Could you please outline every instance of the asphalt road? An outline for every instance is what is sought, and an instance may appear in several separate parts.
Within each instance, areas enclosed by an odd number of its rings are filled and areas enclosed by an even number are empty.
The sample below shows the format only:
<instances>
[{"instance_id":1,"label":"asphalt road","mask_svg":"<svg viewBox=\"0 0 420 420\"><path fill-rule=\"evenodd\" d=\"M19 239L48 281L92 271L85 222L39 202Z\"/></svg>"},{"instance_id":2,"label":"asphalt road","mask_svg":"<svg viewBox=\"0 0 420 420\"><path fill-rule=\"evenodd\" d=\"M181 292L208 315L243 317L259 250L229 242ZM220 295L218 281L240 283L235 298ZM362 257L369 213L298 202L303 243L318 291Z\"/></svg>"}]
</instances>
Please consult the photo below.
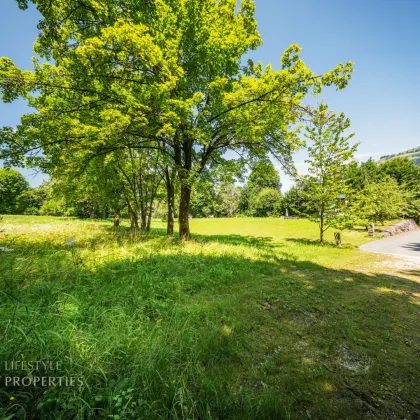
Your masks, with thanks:
<instances>
[{"instance_id":1,"label":"asphalt road","mask_svg":"<svg viewBox=\"0 0 420 420\"><path fill-rule=\"evenodd\" d=\"M420 228L415 231L409 232L395 236L371 242L360 246L360 249L366 251L393 255L418 258L420 263Z\"/></svg>"}]
</instances>

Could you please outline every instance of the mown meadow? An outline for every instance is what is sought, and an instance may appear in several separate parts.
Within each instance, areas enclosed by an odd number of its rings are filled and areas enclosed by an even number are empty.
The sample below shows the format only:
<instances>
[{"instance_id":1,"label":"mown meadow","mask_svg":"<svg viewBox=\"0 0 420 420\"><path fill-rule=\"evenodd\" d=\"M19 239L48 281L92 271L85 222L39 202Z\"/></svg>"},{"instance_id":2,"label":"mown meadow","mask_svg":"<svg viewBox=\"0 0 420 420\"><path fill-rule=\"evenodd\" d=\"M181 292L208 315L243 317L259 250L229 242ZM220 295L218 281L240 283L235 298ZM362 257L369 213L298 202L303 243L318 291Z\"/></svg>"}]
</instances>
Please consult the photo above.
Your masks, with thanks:
<instances>
[{"instance_id":1,"label":"mown meadow","mask_svg":"<svg viewBox=\"0 0 420 420\"><path fill-rule=\"evenodd\" d=\"M305 220L257 219L191 219L193 240L182 243L165 235L165 224L155 220L150 234L142 235L129 230L126 220L116 229L109 220L94 221L65 218L25 216L5 216L0 228L0 335L0 376L10 375L3 362L21 360L59 361L64 369L59 375L81 378L83 386L3 386L0 390L0 418L115 419L301 419L420 418L420 346L420 270L413 265L393 264L389 257L361 252L356 246L370 240L364 230L344 232L342 250L333 245L333 231L327 234L328 243L323 247L317 244L317 226ZM18 374L31 377L57 374L40 370Z\"/></svg>"}]
</instances>

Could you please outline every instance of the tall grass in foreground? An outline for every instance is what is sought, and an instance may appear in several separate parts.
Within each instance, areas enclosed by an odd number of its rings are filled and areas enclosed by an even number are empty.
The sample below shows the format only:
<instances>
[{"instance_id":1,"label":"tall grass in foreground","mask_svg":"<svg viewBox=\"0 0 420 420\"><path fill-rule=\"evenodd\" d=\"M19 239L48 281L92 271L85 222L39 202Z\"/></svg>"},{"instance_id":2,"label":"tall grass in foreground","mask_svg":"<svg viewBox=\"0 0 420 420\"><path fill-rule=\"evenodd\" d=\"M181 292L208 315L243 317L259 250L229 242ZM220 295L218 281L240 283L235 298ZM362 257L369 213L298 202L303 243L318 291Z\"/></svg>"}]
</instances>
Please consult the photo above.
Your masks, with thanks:
<instances>
[{"instance_id":1,"label":"tall grass in foreground","mask_svg":"<svg viewBox=\"0 0 420 420\"><path fill-rule=\"evenodd\" d=\"M418 392L418 301L419 285L406 279L379 274L350 271L348 263L358 261L362 270L366 261L381 257L364 256L349 243L343 251L330 247L322 248L303 238L317 236L314 227L303 220L283 225L274 219L243 222L209 221L199 227L195 240L185 245L165 237L159 226L148 236L136 235L123 227L116 230L103 223L63 219L11 218L3 227L0 256L1 295L0 308L0 377L10 375L3 361L54 361L63 364L59 376L80 378L84 386L27 386L4 387L0 390L1 418L19 418L202 419L355 418L417 415L419 409ZM42 369L17 373L21 376L57 376ZM348 233L352 243L363 242L363 233Z\"/></svg>"}]
</instances>

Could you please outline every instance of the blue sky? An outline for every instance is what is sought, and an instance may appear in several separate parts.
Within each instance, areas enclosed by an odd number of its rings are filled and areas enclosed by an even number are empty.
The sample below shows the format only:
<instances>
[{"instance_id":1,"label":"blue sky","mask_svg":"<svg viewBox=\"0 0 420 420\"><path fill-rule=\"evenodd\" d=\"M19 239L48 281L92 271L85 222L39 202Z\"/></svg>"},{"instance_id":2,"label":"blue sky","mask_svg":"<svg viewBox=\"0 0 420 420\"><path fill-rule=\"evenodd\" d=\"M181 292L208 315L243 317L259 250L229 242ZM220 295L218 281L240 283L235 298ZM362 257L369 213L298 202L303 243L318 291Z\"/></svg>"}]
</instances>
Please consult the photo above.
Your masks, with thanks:
<instances>
[{"instance_id":1,"label":"blue sky","mask_svg":"<svg viewBox=\"0 0 420 420\"><path fill-rule=\"evenodd\" d=\"M420 14L420 0L260 0L256 0L257 10L256 14L264 44L259 50L251 54L253 59L269 63L278 69L280 56L288 45L298 42L303 48L302 58L315 72L324 72L334 67L338 62L353 61L355 65L355 72L349 86L343 91L327 90L323 96L332 109L345 112L352 122L352 131L356 132L355 141L360 142L357 159L364 160L420 146L420 118L417 101L420 96L420 26L418 22ZM0 56L9 56L20 67L31 68L32 45L37 33L38 13L33 9L22 12L18 9L14 0L2 0L0 35ZM27 111L24 102L18 101L12 104L0 104L0 126L18 124L21 115ZM301 172L305 172L305 151L296 154L296 165ZM42 176L27 176L32 185L37 185L42 180ZM290 187L291 181L282 175L285 190Z\"/></svg>"}]
</instances>

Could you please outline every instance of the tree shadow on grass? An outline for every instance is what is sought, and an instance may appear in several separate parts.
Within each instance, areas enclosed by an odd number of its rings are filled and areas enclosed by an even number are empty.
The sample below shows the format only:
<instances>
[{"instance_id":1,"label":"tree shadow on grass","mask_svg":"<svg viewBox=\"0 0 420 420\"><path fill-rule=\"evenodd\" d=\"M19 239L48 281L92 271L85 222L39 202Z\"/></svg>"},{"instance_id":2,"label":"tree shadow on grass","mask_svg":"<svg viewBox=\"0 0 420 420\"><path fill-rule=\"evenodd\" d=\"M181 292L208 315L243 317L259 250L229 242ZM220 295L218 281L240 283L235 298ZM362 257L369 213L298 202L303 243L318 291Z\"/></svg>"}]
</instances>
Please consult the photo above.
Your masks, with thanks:
<instances>
[{"instance_id":1,"label":"tree shadow on grass","mask_svg":"<svg viewBox=\"0 0 420 420\"><path fill-rule=\"evenodd\" d=\"M292 242L297 244L309 246L315 246L320 247L320 240L318 239L295 238L294 238L285 238L284 240L288 242ZM321 247L332 248L337 248L337 246L334 242L328 241L324 241L324 243ZM356 247L350 244L343 243L341 248L347 249L351 249Z\"/></svg>"},{"instance_id":2,"label":"tree shadow on grass","mask_svg":"<svg viewBox=\"0 0 420 420\"><path fill-rule=\"evenodd\" d=\"M267 237L247 236L234 234L226 235L211 235L193 234L193 241L200 242L208 243L212 243L216 242L222 244L235 245L255 247L271 248L279 246L279 244L274 243L272 237Z\"/></svg>"},{"instance_id":3,"label":"tree shadow on grass","mask_svg":"<svg viewBox=\"0 0 420 420\"><path fill-rule=\"evenodd\" d=\"M192 236L192 241L202 243L214 243L216 242L221 244L250 246L255 247L271 247L275 245L272 237L265 237L247 236L235 234L223 235L208 235L193 233ZM131 235L145 241L159 237L166 237L166 229L160 228L153 228L148 232L134 231L129 227L121 226L116 229L112 227L103 227L107 232L114 234L119 232L123 235ZM175 241L179 239L178 232L174 236Z\"/></svg>"},{"instance_id":4,"label":"tree shadow on grass","mask_svg":"<svg viewBox=\"0 0 420 420\"><path fill-rule=\"evenodd\" d=\"M30 419L56 415L64 418L82 418L100 413L103 417L118 415L123 418L184 418L263 419L305 418L309 414L314 418L416 418L420 413L418 386L420 379L418 350L420 343L418 332L419 284L396 276L365 274L348 270L333 270L311 262L291 260L287 255L270 261L253 260L234 255L187 254L177 247L121 260L99 262L94 269L72 263L69 255L51 268L55 273L1 271L8 279L0 305L3 336L2 360L20 360L23 354L31 360L72 360L67 364L68 374L81 375L89 386L79 389L64 388L54 389L18 387L3 389L0 399L3 407L11 407L10 395L17 399ZM202 236L198 241L255 246L271 244L271 240L233 235ZM130 411L122 412L124 404L116 405L117 399L130 400ZM20 276L25 286L6 290ZM62 403L66 403L66 417L62 415Z\"/></svg>"}]
</instances>

